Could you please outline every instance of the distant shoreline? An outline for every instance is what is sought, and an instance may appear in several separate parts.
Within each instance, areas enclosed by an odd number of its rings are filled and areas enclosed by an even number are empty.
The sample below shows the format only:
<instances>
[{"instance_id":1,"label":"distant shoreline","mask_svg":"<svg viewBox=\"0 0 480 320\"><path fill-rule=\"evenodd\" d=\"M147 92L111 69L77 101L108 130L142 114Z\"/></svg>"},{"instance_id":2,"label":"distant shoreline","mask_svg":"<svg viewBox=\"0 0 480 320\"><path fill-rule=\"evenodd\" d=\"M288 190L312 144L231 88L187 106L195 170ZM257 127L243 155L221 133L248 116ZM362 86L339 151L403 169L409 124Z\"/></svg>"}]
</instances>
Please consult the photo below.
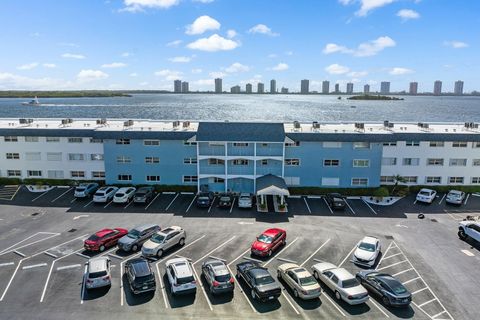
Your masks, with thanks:
<instances>
[{"instance_id":1,"label":"distant shoreline","mask_svg":"<svg viewBox=\"0 0 480 320\"><path fill-rule=\"evenodd\" d=\"M93 91L0 91L0 98L19 98L32 99L33 97L42 98L81 98L112 97L131 97L131 94L121 91L98 91Z\"/></svg>"},{"instance_id":2,"label":"distant shoreline","mask_svg":"<svg viewBox=\"0 0 480 320\"><path fill-rule=\"evenodd\" d=\"M395 101L404 100L404 98L393 97L389 96L379 95L359 95L355 96L349 97L346 99L351 100L359 100L378 101Z\"/></svg>"}]
</instances>

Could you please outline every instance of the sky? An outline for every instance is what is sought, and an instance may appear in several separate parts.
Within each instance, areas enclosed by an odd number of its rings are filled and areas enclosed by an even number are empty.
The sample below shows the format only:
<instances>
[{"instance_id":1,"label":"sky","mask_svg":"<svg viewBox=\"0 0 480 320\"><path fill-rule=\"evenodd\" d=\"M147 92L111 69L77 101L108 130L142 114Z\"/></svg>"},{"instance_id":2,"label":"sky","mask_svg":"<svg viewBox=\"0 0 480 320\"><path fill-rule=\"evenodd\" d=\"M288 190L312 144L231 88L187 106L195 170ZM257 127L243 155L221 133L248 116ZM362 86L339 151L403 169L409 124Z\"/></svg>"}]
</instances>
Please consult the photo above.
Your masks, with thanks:
<instances>
[{"instance_id":1,"label":"sky","mask_svg":"<svg viewBox=\"0 0 480 320\"><path fill-rule=\"evenodd\" d=\"M418 81L420 92L432 91L434 80L443 80L443 91L453 91L454 80L464 80L464 91L480 90L480 1L474 0L114 0L98 0L1 0L0 8L0 90L139 89L173 90L173 80L179 79L190 82L190 90L214 90L213 78L223 77L224 91L237 84L244 90L246 83L264 82L268 91L270 79L276 79L278 88L287 87L292 91L299 91L301 79L310 79L310 90L321 90L321 82L329 79L331 88L338 82L344 91L346 82L353 82L355 91L360 91L367 82L373 91L379 90L380 81L391 81L391 91L408 90L409 81Z\"/></svg>"}]
</instances>

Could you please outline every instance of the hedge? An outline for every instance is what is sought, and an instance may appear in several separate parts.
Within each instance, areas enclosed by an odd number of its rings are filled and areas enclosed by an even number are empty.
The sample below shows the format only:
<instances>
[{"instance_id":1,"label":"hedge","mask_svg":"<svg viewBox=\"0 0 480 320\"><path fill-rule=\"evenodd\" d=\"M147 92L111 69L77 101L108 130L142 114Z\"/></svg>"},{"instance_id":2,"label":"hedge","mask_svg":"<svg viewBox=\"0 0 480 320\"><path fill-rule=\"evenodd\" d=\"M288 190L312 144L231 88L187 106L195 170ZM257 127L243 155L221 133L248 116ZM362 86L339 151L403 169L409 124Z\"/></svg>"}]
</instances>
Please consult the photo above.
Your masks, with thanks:
<instances>
[{"instance_id":1,"label":"hedge","mask_svg":"<svg viewBox=\"0 0 480 320\"><path fill-rule=\"evenodd\" d=\"M289 187L290 194L295 195L318 195L330 193L339 193L343 195L358 196L369 196L373 194L377 188L332 188L310 187Z\"/></svg>"},{"instance_id":2,"label":"hedge","mask_svg":"<svg viewBox=\"0 0 480 320\"><path fill-rule=\"evenodd\" d=\"M398 195L403 197L409 193L417 193L420 189L425 188L436 190L438 192L447 192L453 189L466 192L480 192L480 186L457 186L453 185L443 186L413 186L397 185L394 195L392 193L393 185L386 185L379 188L332 188L310 187L289 187L290 194L295 195L321 195L329 193L339 193L348 196L373 196L379 192L380 189L383 194L387 192L392 196Z\"/></svg>"}]
</instances>

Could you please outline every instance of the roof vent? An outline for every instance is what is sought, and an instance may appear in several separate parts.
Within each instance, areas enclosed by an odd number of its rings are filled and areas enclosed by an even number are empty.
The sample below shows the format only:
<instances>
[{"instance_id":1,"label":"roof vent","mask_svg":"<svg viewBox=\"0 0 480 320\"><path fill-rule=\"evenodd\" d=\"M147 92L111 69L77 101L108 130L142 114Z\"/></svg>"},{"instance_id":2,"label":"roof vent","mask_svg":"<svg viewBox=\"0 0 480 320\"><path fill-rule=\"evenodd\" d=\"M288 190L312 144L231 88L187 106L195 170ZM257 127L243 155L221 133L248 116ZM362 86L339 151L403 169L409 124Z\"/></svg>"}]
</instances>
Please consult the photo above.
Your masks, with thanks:
<instances>
[{"instance_id":1,"label":"roof vent","mask_svg":"<svg viewBox=\"0 0 480 320\"><path fill-rule=\"evenodd\" d=\"M184 121L183 124L183 128L189 128L190 126L190 121Z\"/></svg>"},{"instance_id":2,"label":"roof vent","mask_svg":"<svg viewBox=\"0 0 480 320\"><path fill-rule=\"evenodd\" d=\"M355 124L355 128L361 130L365 130L365 124L363 123L355 123L354 126Z\"/></svg>"},{"instance_id":3,"label":"roof vent","mask_svg":"<svg viewBox=\"0 0 480 320\"><path fill-rule=\"evenodd\" d=\"M312 125L313 129L320 129L320 123L316 121L315 121L311 123L313 124Z\"/></svg>"},{"instance_id":4,"label":"roof vent","mask_svg":"<svg viewBox=\"0 0 480 320\"><path fill-rule=\"evenodd\" d=\"M468 129L477 129L479 128L479 124L478 123L470 122L465 122L465 127Z\"/></svg>"},{"instance_id":5,"label":"roof vent","mask_svg":"<svg viewBox=\"0 0 480 320\"><path fill-rule=\"evenodd\" d=\"M69 124L69 122L70 124L69 119L62 119L61 122L62 125L65 126Z\"/></svg>"},{"instance_id":6,"label":"roof vent","mask_svg":"<svg viewBox=\"0 0 480 320\"><path fill-rule=\"evenodd\" d=\"M20 120L19 118L19 123L22 124L28 124L26 125L33 123L33 119L29 119L21 118Z\"/></svg>"},{"instance_id":7,"label":"roof vent","mask_svg":"<svg viewBox=\"0 0 480 320\"><path fill-rule=\"evenodd\" d=\"M126 120L128 121L124 121L124 127L130 127L134 125L134 121L132 120Z\"/></svg>"},{"instance_id":8,"label":"roof vent","mask_svg":"<svg viewBox=\"0 0 480 320\"><path fill-rule=\"evenodd\" d=\"M175 128L180 126L180 121L173 121L173 127Z\"/></svg>"},{"instance_id":9,"label":"roof vent","mask_svg":"<svg viewBox=\"0 0 480 320\"><path fill-rule=\"evenodd\" d=\"M107 121L105 118L101 118L103 119L97 119L96 122L97 125L106 125Z\"/></svg>"},{"instance_id":10,"label":"roof vent","mask_svg":"<svg viewBox=\"0 0 480 320\"><path fill-rule=\"evenodd\" d=\"M389 122L390 121L386 120L383 122L384 126L385 127L389 127Z\"/></svg>"},{"instance_id":11,"label":"roof vent","mask_svg":"<svg viewBox=\"0 0 480 320\"><path fill-rule=\"evenodd\" d=\"M294 121L293 125L294 123L294 128L297 129L301 129L301 126L299 121Z\"/></svg>"}]
</instances>

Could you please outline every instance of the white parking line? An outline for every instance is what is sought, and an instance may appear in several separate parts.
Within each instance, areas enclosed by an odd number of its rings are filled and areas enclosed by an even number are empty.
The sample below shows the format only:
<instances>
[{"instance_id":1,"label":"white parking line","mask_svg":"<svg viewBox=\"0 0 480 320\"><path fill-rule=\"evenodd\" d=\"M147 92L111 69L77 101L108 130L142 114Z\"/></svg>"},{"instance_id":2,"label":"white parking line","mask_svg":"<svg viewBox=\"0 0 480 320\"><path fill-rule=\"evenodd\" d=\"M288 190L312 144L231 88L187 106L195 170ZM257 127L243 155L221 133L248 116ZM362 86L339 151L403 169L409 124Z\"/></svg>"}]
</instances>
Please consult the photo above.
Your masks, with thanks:
<instances>
[{"instance_id":1,"label":"white parking line","mask_svg":"<svg viewBox=\"0 0 480 320\"><path fill-rule=\"evenodd\" d=\"M233 208L235 203L236 198L234 196L231 207L230 208L229 212L232 213Z\"/></svg>"},{"instance_id":2,"label":"white parking line","mask_svg":"<svg viewBox=\"0 0 480 320\"><path fill-rule=\"evenodd\" d=\"M461 250L461 252L468 256L474 256L476 255L471 252L472 251L466 250Z\"/></svg>"},{"instance_id":3,"label":"white parking line","mask_svg":"<svg viewBox=\"0 0 480 320\"><path fill-rule=\"evenodd\" d=\"M59 267L58 266L56 270L58 270L56 271L71 269L81 267L81 264L73 264L75 265L70 265Z\"/></svg>"},{"instance_id":4,"label":"white parking line","mask_svg":"<svg viewBox=\"0 0 480 320\"><path fill-rule=\"evenodd\" d=\"M444 199L446 196L446 194L444 194L440 200L438 204L441 204Z\"/></svg>"},{"instance_id":5,"label":"white parking line","mask_svg":"<svg viewBox=\"0 0 480 320\"><path fill-rule=\"evenodd\" d=\"M193 263L192 265L194 265L199 262L205 258L209 256L214 252L224 246L230 242L234 239L236 238L236 236L232 236L232 237L212 250L208 253L194 262Z\"/></svg>"},{"instance_id":6,"label":"white parking line","mask_svg":"<svg viewBox=\"0 0 480 320\"><path fill-rule=\"evenodd\" d=\"M130 205L134 203L133 199L132 198L124 208L125 209L127 209Z\"/></svg>"},{"instance_id":7,"label":"white parking line","mask_svg":"<svg viewBox=\"0 0 480 320\"><path fill-rule=\"evenodd\" d=\"M288 244L281 250L280 250L276 256L276 257L280 256L280 254L296 242L299 238L297 236L293 241ZM276 258L274 257L271 258L271 259L266 262L263 266L264 267L265 267Z\"/></svg>"},{"instance_id":8,"label":"white parking line","mask_svg":"<svg viewBox=\"0 0 480 320\"><path fill-rule=\"evenodd\" d=\"M421 279L421 277L419 276L417 277L416 277L407 281L403 282L402 284L404 285L410 283L419 279Z\"/></svg>"},{"instance_id":9,"label":"white parking line","mask_svg":"<svg viewBox=\"0 0 480 320\"><path fill-rule=\"evenodd\" d=\"M375 215L379 215L378 214L366 201L362 199L362 200L370 209Z\"/></svg>"},{"instance_id":10,"label":"white parking line","mask_svg":"<svg viewBox=\"0 0 480 320\"><path fill-rule=\"evenodd\" d=\"M44 192L38 196L31 200L31 202L33 202L42 197L46 194L55 189L56 189L55 187L49 190Z\"/></svg>"},{"instance_id":11,"label":"white parking line","mask_svg":"<svg viewBox=\"0 0 480 320\"><path fill-rule=\"evenodd\" d=\"M373 300L375 299L369 299L370 304L371 303L380 311L388 318L390 318L388 314Z\"/></svg>"},{"instance_id":12,"label":"white parking line","mask_svg":"<svg viewBox=\"0 0 480 320\"><path fill-rule=\"evenodd\" d=\"M349 208L352 212L353 214L357 214L356 213L350 205L347 200L348 199L344 199L345 202Z\"/></svg>"},{"instance_id":13,"label":"white parking line","mask_svg":"<svg viewBox=\"0 0 480 320\"><path fill-rule=\"evenodd\" d=\"M395 277L399 275L413 270L413 268L408 268L410 269L406 269L402 271L396 273L391 276Z\"/></svg>"},{"instance_id":14,"label":"white parking line","mask_svg":"<svg viewBox=\"0 0 480 320\"><path fill-rule=\"evenodd\" d=\"M345 313L340 308L337 304L337 303L332 300L328 295L328 293L327 295L323 289L322 290L322 294L321 296L327 299L339 312L343 317L347 317Z\"/></svg>"},{"instance_id":15,"label":"white parking line","mask_svg":"<svg viewBox=\"0 0 480 320\"><path fill-rule=\"evenodd\" d=\"M92 200L90 201L85 205L84 206L85 209L87 207L95 201Z\"/></svg>"},{"instance_id":16,"label":"white parking line","mask_svg":"<svg viewBox=\"0 0 480 320\"><path fill-rule=\"evenodd\" d=\"M407 259L404 259L404 260L394 263L390 265L385 266L381 268L376 269L378 270L378 271L386 269L390 267L398 265L402 263L407 262Z\"/></svg>"},{"instance_id":17,"label":"white parking line","mask_svg":"<svg viewBox=\"0 0 480 320\"><path fill-rule=\"evenodd\" d=\"M333 212L325 198L322 198L324 201L327 207L331 213L332 215L333 213Z\"/></svg>"},{"instance_id":18,"label":"white parking line","mask_svg":"<svg viewBox=\"0 0 480 320\"><path fill-rule=\"evenodd\" d=\"M411 293L413 295L428 289L428 287L423 287L425 288L419 289Z\"/></svg>"},{"instance_id":19,"label":"white parking line","mask_svg":"<svg viewBox=\"0 0 480 320\"><path fill-rule=\"evenodd\" d=\"M300 315L300 313L295 307L293 304L284 292L282 289L282 292L281 292L284 297L296 313L298 315Z\"/></svg>"},{"instance_id":20,"label":"white parking line","mask_svg":"<svg viewBox=\"0 0 480 320\"><path fill-rule=\"evenodd\" d=\"M213 199L211 204L208 210L208 212L209 214L211 210L216 198L216 195Z\"/></svg>"},{"instance_id":21,"label":"white parking line","mask_svg":"<svg viewBox=\"0 0 480 320\"><path fill-rule=\"evenodd\" d=\"M155 201L161 194L160 191L153 199L145 208L146 211Z\"/></svg>"},{"instance_id":22,"label":"white parking line","mask_svg":"<svg viewBox=\"0 0 480 320\"><path fill-rule=\"evenodd\" d=\"M428 304L438 299L434 298L432 299L427 301L417 306L420 308L423 307L423 306Z\"/></svg>"},{"instance_id":23,"label":"white parking line","mask_svg":"<svg viewBox=\"0 0 480 320\"><path fill-rule=\"evenodd\" d=\"M90 257L86 255L79 253L81 252L78 252L74 253L78 256L88 259L90 259Z\"/></svg>"},{"instance_id":24,"label":"white parking line","mask_svg":"<svg viewBox=\"0 0 480 320\"><path fill-rule=\"evenodd\" d=\"M250 252L251 248L249 248L246 250L241 254L237 257L227 264L227 266L228 266L232 264L239 259L243 257L243 256L249 252Z\"/></svg>"},{"instance_id":25,"label":"white parking line","mask_svg":"<svg viewBox=\"0 0 480 320\"><path fill-rule=\"evenodd\" d=\"M22 267L22 270L30 269L34 268L47 266L47 263L40 263L38 264L37 264L25 266Z\"/></svg>"},{"instance_id":26,"label":"white parking line","mask_svg":"<svg viewBox=\"0 0 480 320\"><path fill-rule=\"evenodd\" d=\"M341 267L345 262L352 254L353 252L357 247L357 245L355 245L352 249L342 261L338 266L339 267Z\"/></svg>"},{"instance_id":27,"label":"white parking line","mask_svg":"<svg viewBox=\"0 0 480 320\"><path fill-rule=\"evenodd\" d=\"M84 271L82 285L81 302L82 305L84 301L85 287L85 283L87 271L88 266L86 265L85 264Z\"/></svg>"},{"instance_id":28,"label":"white parking line","mask_svg":"<svg viewBox=\"0 0 480 320\"><path fill-rule=\"evenodd\" d=\"M33 237L39 234L49 234L51 235L43 239L37 240L33 242L15 248L15 250L18 250L31 245L35 244L39 242L44 241L53 237L60 235L60 233L50 233L42 232L38 232L20 241L1 251L0 255L5 254L3 253L13 252L11 251L6 251L14 247Z\"/></svg>"},{"instance_id":29,"label":"white parking line","mask_svg":"<svg viewBox=\"0 0 480 320\"><path fill-rule=\"evenodd\" d=\"M165 308L168 309L168 304L166 294L166 289L163 282L162 276L159 269L158 264L156 265L157 273L160 283L160 288L162 292L163 300L164 300Z\"/></svg>"},{"instance_id":30,"label":"white parking line","mask_svg":"<svg viewBox=\"0 0 480 320\"><path fill-rule=\"evenodd\" d=\"M162 194L171 195L175 194L177 192L162 192Z\"/></svg>"},{"instance_id":31,"label":"white parking line","mask_svg":"<svg viewBox=\"0 0 480 320\"><path fill-rule=\"evenodd\" d=\"M107 208L113 201L112 199L111 201L107 203L104 207L105 208Z\"/></svg>"},{"instance_id":32,"label":"white parking line","mask_svg":"<svg viewBox=\"0 0 480 320\"><path fill-rule=\"evenodd\" d=\"M417 202L417 200L416 200L413 202L414 206Z\"/></svg>"},{"instance_id":33,"label":"white parking line","mask_svg":"<svg viewBox=\"0 0 480 320\"><path fill-rule=\"evenodd\" d=\"M300 264L300 267L303 267L306 263L307 262L316 254L332 239L329 238L316 250L304 261Z\"/></svg>"},{"instance_id":34,"label":"white parking line","mask_svg":"<svg viewBox=\"0 0 480 320\"><path fill-rule=\"evenodd\" d=\"M59 257L58 256L47 251L44 251L44 254L49 256L55 259Z\"/></svg>"},{"instance_id":35,"label":"white parking line","mask_svg":"<svg viewBox=\"0 0 480 320\"><path fill-rule=\"evenodd\" d=\"M399 253L393 254L384 258L384 260L397 256L402 254L400 251Z\"/></svg>"},{"instance_id":36,"label":"white parking line","mask_svg":"<svg viewBox=\"0 0 480 320\"><path fill-rule=\"evenodd\" d=\"M201 290L203 293L210 309L212 312L213 310L213 309L212 305L201 280L197 273L197 272L194 267L193 269L196 279L199 287L200 285Z\"/></svg>"},{"instance_id":37,"label":"white parking line","mask_svg":"<svg viewBox=\"0 0 480 320\"><path fill-rule=\"evenodd\" d=\"M307 201L306 197L303 198L303 199L308 210L310 214L312 213Z\"/></svg>"},{"instance_id":38,"label":"white parking line","mask_svg":"<svg viewBox=\"0 0 480 320\"><path fill-rule=\"evenodd\" d=\"M434 319L442 314L446 312L446 310L443 311L432 316L431 318Z\"/></svg>"},{"instance_id":39,"label":"white parking line","mask_svg":"<svg viewBox=\"0 0 480 320\"><path fill-rule=\"evenodd\" d=\"M169 210L170 207L180 194L181 193L177 193L175 197L173 198L169 204L165 209L165 211Z\"/></svg>"},{"instance_id":40,"label":"white parking line","mask_svg":"<svg viewBox=\"0 0 480 320\"><path fill-rule=\"evenodd\" d=\"M26 255L16 250L13 250L12 252L22 257L25 257Z\"/></svg>"},{"instance_id":41,"label":"white parking line","mask_svg":"<svg viewBox=\"0 0 480 320\"><path fill-rule=\"evenodd\" d=\"M72 203L76 201L77 199L78 198L74 198L70 203Z\"/></svg>"},{"instance_id":42,"label":"white parking line","mask_svg":"<svg viewBox=\"0 0 480 320\"><path fill-rule=\"evenodd\" d=\"M466 205L470 196L470 192L468 195L467 193L467 196L463 204Z\"/></svg>"},{"instance_id":43,"label":"white parking line","mask_svg":"<svg viewBox=\"0 0 480 320\"><path fill-rule=\"evenodd\" d=\"M66 194L74 188L72 187L69 188L69 189L57 197L51 201L53 203L54 202Z\"/></svg>"},{"instance_id":44,"label":"white parking line","mask_svg":"<svg viewBox=\"0 0 480 320\"><path fill-rule=\"evenodd\" d=\"M14 265L14 262L8 262L6 263L0 263L0 267Z\"/></svg>"},{"instance_id":45,"label":"white parking line","mask_svg":"<svg viewBox=\"0 0 480 320\"><path fill-rule=\"evenodd\" d=\"M193 204L196 198L197 198L196 194L194 197L187 208L185 212L186 213L187 213Z\"/></svg>"}]
</instances>

